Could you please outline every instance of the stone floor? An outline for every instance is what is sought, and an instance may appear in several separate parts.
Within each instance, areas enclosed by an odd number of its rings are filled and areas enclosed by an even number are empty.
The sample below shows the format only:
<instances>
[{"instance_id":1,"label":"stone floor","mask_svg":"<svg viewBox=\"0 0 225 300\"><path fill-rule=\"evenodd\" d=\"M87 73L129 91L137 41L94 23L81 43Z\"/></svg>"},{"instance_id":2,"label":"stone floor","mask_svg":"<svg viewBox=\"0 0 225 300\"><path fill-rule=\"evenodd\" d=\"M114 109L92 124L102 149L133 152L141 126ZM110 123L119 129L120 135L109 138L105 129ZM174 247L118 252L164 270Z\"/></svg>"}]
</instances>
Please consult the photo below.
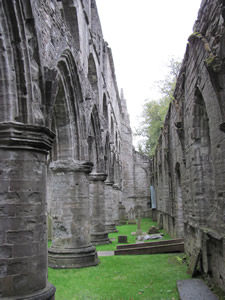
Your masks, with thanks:
<instances>
[{"instance_id":1,"label":"stone floor","mask_svg":"<svg viewBox=\"0 0 225 300\"><path fill-rule=\"evenodd\" d=\"M187 280L181 280L177 281L177 286L180 297L180 300L218 300L218 299L205 284L202 280L198 279L189 279Z\"/></svg>"},{"instance_id":2,"label":"stone floor","mask_svg":"<svg viewBox=\"0 0 225 300\"><path fill-rule=\"evenodd\" d=\"M99 251L97 252L99 257L102 256L113 256L114 255L114 251Z\"/></svg>"}]
</instances>

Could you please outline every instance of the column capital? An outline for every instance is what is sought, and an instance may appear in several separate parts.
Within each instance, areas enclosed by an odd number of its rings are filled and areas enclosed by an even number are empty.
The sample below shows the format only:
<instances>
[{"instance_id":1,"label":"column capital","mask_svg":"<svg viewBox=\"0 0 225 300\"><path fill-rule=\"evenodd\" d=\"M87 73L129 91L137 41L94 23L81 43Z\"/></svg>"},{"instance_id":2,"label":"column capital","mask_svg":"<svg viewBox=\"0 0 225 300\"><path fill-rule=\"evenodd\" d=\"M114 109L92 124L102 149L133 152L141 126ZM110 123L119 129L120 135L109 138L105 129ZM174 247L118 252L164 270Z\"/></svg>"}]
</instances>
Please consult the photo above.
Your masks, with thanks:
<instances>
[{"instance_id":1,"label":"column capital","mask_svg":"<svg viewBox=\"0 0 225 300\"><path fill-rule=\"evenodd\" d=\"M114 182L112 181L108 181L104 182L105 184L105 185L109 186L113 186Z\"/></svg>"},{"instance_id":2,"label":"column capital","mask_svg":"<svg viewBox=\"0 0 225 300\"><path fill-rule=\"evenodd\" d=\"M65 173L72 172L82 172L89 173L91 172L93 167L93 163L88 161L82 161L76 160L70 159L72 160L61 160L55 161L50 164L50 168L53 172L57 173L62 172L67 172Z\"/></svg>"},{"instance_id":3,"label":"column capital","mask_svg":"<svg viewBox=\"0 0 225 300\"><path fill-rule=\"evenodd\" d=\"M113 184L113 186L112 187L116 190L120 190L120 188L117 184Z\"/></svg>"},{"instance_id":4,"label":"column capital","mask_svg":"<svg viewBox=\"0 0 225 300\"><path fill-rule=\"evenodd\" d=\"M45 127L34 125L30 125L17 122L4 122L0 124L0 148L9 150L14 149L19 149L30 150L47 153L51 150L55 135L52 131Z\"/></svg>"},{"instance_id":5,"label":"column capital","mask_svg":"<svg viewBox=\"0 0 225 300\"><path fill-rule=\"evenodd\" d=\"M89 176L89 180L92 181L105 181L107 177L107 174L103 173L90 173Z\"/></svg>"}]
</instances>

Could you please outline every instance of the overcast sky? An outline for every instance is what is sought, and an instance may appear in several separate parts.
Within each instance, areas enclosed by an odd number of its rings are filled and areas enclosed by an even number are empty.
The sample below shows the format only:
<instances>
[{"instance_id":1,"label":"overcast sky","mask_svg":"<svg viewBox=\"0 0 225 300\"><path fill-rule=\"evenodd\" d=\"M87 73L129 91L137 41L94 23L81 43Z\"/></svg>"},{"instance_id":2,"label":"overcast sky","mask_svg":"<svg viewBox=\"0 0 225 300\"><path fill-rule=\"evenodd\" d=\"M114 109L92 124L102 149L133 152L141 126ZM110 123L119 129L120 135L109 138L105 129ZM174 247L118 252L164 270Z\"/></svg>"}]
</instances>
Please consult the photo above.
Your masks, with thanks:
<instances>
[{"instance_id":1,"label":"overcast sky","mask_svg":"<svg viewBox=\"0 0 225 300\"><path fill-rule=\"evenodd\" d=\"M112 49L119 91L123 87L133 130L137 122L138 117L141 113L141 109L145 99L152 99L158 96L154 88L154 82L161 80L166 76L168 61L173 57L182 60L186 48L187 40L192 31L193 26L196 19L201 0L138 0L96 0L98 8L99 16L101 21L104 38Z\"/></svg>"}]
</instances>

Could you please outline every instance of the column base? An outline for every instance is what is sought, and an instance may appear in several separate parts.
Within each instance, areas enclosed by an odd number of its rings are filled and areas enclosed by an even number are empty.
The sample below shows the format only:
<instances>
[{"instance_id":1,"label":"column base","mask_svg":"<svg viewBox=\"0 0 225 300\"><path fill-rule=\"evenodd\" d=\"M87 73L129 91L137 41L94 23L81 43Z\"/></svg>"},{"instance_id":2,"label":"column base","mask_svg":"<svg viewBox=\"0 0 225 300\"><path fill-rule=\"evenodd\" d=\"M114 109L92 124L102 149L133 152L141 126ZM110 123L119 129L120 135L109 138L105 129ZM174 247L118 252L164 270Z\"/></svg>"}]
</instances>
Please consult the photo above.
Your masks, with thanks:
<instances>
[{"instance_id":1,"label":"column base","mask_svg":"<svg viewBox=\"0 0 225 300\"><path fill-rule=\"evenodd\" d=\"M105 225L105 228L108 233L114 233L119 231L116 229L116 225L114 224L109 224Z\"/></svg>"},{"instance_id":2,"label":"column base","mask_svg":"<svg viewBox=\"0 0 225 300\"><path fill-rule=\"evenodd\" d=\"M102 232L100 233L92 233L91 236L91 243L96 246L96 245L100 245L109 244L111 243L108 237L108 232Z\"/></svg>"},{"instance_id":3,"label":"column base","mask_svg":"<svg viewBox=\"0 0 225 300\"><path fill-rule=\"evenodd\" d=\"M48 263L49 267L57 269L63 269L80 268L94 266L96 266L99 262L97 254L95 247L91 246L87 247L74 249L63 249L51 247L48 251Z\"/></svg>"},{"instance_id":4,"label":"column base","mask_svg":"<svg viewBox=\"0 0 225 300\"><path fill-rule=\"evenodd\" d=\"M55 295L56 289L52 284L48 283L45 289L42 290L33 294L29 295L7 297L3 297L2 299L7 300L55 300Z\"/></svg>"},{"instance_id":5,"label":"column base","mask_svg":"<svg viewBox=\"0 0 225 300\"><path fill-rule=\"evenodd\" d=\"M115 220L114 221L116 226L119 226L120 224L120 223L119 219Z\"/></svg>"}]
</instances>

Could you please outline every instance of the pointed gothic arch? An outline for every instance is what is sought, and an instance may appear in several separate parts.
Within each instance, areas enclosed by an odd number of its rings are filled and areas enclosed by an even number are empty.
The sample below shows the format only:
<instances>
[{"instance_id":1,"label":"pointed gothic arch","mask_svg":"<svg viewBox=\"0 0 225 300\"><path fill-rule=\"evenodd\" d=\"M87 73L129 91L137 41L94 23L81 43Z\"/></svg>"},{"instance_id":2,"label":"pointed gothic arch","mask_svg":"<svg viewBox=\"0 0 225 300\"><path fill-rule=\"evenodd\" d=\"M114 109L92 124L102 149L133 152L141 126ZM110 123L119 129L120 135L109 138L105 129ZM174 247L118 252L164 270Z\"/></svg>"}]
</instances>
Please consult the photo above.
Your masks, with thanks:
<instances>
[{"instance_id":1,"label":"pointed gothic arch","mask_svg":"<svg viewBox=\"0 0 225 300\"><path fill-rule=\"evenodd\" d=\"M89 160L93 162L94 164L94 171L97 172L102 172L104 169L104 161L103 157L104 155L102 138L100 122L99 115L96 105L94 105L90 118L89 122L88 131L88 144Z\"/></svg>"}]
</instances>

